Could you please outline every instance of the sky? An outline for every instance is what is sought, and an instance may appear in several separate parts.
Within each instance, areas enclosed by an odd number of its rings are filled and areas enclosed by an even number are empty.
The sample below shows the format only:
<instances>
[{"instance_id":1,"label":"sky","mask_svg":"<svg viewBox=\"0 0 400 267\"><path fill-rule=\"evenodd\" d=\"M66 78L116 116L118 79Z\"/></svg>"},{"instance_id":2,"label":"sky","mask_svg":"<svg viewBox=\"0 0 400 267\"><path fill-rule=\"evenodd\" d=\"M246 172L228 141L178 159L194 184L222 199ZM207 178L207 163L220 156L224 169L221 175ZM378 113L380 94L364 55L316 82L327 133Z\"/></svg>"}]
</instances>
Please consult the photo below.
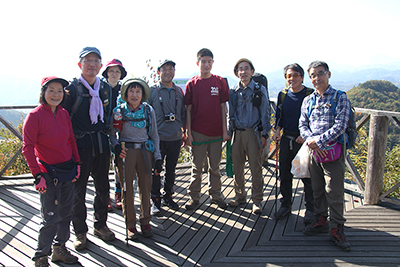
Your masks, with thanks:
<instances>
[{"instance_id":1,"label":"sky","mask_svg":"<svg viewBox=\"0 0 400 267\"><path fill-rule=\"evenodd\" d=\"M1 59L0 74L27 78L39 81L45 76L56 75L70 80L81 73L77 64L79 52L86 46L95 46L102 52L103 65L115 57L122 61L129 75L137 77L148 76L150 72L146 65L147 59L152 59L152 65L157 66L160 60L170 59L176 62L176 78L188 78L197 73L196 54L203 47L209 48L214 54L214 64L212 72L217 75L234 77L233 68L236 62L243 57L250 59L253 63L257 72L267 73L283 69L288 64L297 62L306 70L309 63L318 59L328 63L332 69L361 68L374 65L400 62L399 44L400 0L354 0L314 1L310 0L296 1L291 0L281 1L274 0L246 1L226 0L179 1L139 0L89 1L83 0L53 1L7 1L3 0L0 21L2 38L0 54Z\"/></svg>"}]
</instances>

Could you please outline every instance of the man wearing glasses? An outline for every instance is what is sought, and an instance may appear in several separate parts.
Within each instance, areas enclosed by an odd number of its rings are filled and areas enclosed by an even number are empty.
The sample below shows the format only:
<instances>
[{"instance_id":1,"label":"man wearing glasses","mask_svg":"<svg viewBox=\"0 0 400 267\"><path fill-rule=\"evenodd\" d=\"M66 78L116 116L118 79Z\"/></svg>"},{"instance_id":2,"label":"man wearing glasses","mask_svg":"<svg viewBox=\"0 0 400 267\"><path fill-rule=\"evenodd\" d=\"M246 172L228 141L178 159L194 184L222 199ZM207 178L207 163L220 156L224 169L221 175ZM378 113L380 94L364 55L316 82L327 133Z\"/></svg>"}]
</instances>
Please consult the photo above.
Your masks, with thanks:
<instances>
[{"instance_id":1,"label":"man wearing glasses","mask_svg":"<svg viewBox=\"0 0 400 267\"><path fill-rule=\"evenodd\" d=\"M344 134L350 115L350 103L345 93L340 95L337 100L336 111L331 110L332 100L336 95L337 90L333 89L329 83L331 73L327 64L321 61L313 61L308 68L308 73L312 83L316 90L313 94L304 99L301 109L301 114L299 122L299 127L301 135L312 152L310 164L310 172L315 204L314 213L315 214L313 222L302 231L307 235L314 235L318 233L329 232L331 240L343 251L350 251L351 247L343 231L344 227L345 219L343 215L344 199L345 147L338 143L335 144L339 137ZM328 152L328 148L339 145L339 158L329 158ZM328 207L330 217L328 222Z\"/></svg>"},{"instance_id":2,"label":"man wearing glasses","mask_svg":"<svg viewBox=\"0 0 400 267\"><path fill-rule=\"evenodd\" d=\"M175 210L179 209L179 205L172 199L174 182L176 176L175 172L182 144L186 137L185 129L186 127L186 108L183 90L173 82L175 71L175 62L169 60L165 60L157 67L157 72L160 77L160 82L152 86L150 96L147 101L154 109L156 116L158 133L160 138L160 146L162 161L165 159L165 164L166 168L164 186L164 195L161 195L161 179L160 175L153 174L153 181L152 185L151 196L153 203L151 210L153 214L159 214L161 206L161 197L164 201L164 204L170 208Z\"/></svg>"},{"instance_id":3,"label":"man wearing glasses","mask_svg":"<svg viewBox=\"0 0 400 267\"><path fill-rule=\"evenodd\" d=\"M252 76L255 71L253 64L250 60L243 58L236 63L234 69L234 73L240 80L238 84L229 92L229 129L228 133L233 139L227 141L232 143L232 151L231 155L235 178L235 198L229 202L229 205L235 207L246 202L246 194L244 172L244 167L247 155L252 176L252 200L253 204L252 209L253 213L258 214L262 213L263 188L264 184L262 174L263 150L268 143L269 133L271 128L270 121L270 109L268 92L265 87L254 82Z\"/></svg>"},{"instance_id":4,"label":"man wearing glasses","mask_svg":"<svg viewBox=\"0 0 400 267\"><path fill-rule=\"evenodd\" d=\"M106 241L113 240L115 237L114 233L110 231L106 224L107 218L107 209L109 197L109 180L108 176L110 160L110 155L108 133L110 119L111 103L111 87L105 82L100 80L97 76L102 66L100 51L94 47L85 47L79 54L79 61L78 65L81 70L81 76L75 79L66 89L66 99L64 106L70 114L80 157L82 162L80 177L75 183L75 191L72 221L76 238L74 242L74 246L76 250L84 249L86 246L88 227L86 223L87 211L85 200L87 183L89 175L93 176L95 188L94 209L94 234Z\"/></svg>"}]
</instances>

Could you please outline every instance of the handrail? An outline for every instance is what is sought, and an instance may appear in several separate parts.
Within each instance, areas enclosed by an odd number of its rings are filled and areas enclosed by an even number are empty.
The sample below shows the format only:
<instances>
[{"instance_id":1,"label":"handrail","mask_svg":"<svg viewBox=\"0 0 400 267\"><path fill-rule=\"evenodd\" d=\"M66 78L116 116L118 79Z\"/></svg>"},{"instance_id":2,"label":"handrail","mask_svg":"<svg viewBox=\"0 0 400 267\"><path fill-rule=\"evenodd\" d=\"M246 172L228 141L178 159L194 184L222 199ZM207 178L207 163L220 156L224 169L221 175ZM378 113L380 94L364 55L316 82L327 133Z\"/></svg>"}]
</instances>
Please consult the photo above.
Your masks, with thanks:
<instances>
[{"instance_id":1,"label":"handrail","mask_svg":"<svg viewBox=\"0 0 400 267\"><path fill-rule=\"evenodd\" d=\"M361 191L365 193L366 203L371 204L377 204L390 193L400 187L400 182L385 192L381 192L382 188L384 168L384 160L382 165L382 159L385 159L385 149L379 149L387 146L382 146L382 144L387 142L387 129L389 120L397 127L400 129L400 112L396 112L359 108L355 108L356 113L366 114L357 122L356 129L357 131L370 120L370 136L368 148L368 155L366 183L363 180L359 174L350 158L348 154L346 157L346 165ZM10 179L2 176L5 172L22 152L22 146L13 156L6 165L0 172L0 179ZM0 122L4 124L16 137L22 140L22 135L5 119L0 114ZM0 105L0 110L9 109L32 109L38 106L36 105L18 105L10 106ZM274 101L270 101L271 109L273 113L276 113L276 104ZM383 131L384 135L383 140L374 136L379 131ZM267 158L271 158L276 154L276 149L272 148ZM369 152L377 150L378 148L379 154ZM375 126L378 121L379 126ZM380 143L376 143L378 138Z\"/></svg>"}]
</instances>

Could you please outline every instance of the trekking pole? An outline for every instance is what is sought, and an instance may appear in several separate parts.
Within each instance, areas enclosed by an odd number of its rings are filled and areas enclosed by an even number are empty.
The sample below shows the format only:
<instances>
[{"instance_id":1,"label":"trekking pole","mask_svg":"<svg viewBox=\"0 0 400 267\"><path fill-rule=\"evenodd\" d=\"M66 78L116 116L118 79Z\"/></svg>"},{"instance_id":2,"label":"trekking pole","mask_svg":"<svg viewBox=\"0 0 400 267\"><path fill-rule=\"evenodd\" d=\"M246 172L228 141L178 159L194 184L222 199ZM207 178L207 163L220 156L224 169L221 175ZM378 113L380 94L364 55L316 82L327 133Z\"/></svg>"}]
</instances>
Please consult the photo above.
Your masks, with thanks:
<instances>
[{"instance_id":1,"label":"trekking pole","mask_svg":"<svg viewBox=\"0 0 400 267\"><path fill-rule=\"evenodd\" d=\"M279 159L279 141L276 141L276 150L275 154L276 158L276 166L275 171L276 175L275 188L275 215L277 212L277 204L278 192L277 183L278 185L278 180L279 174L278 176L279 167L278 169Z\"/></svg>"},{"instance_id":2,"label":"trekking pole","mask_svg":"<svg viewBox=\"0 0 400 267\"><path fill-rule=\"evenodd\" d=\"M123 167L122 165L123 171L122 169L123 175L123 192L124 190L123 199L124 197L123 201L124 209L125 213L127 213L126 192L126 183L125 166L125 158L123 158ZM128 240L129 242L128 236L127 219L127 214L124 214L125 221L126 235L126 246L128 246ZM121 142L121 148L124 152L125 150L125 142Z\"/></svg>"}]
</instances>

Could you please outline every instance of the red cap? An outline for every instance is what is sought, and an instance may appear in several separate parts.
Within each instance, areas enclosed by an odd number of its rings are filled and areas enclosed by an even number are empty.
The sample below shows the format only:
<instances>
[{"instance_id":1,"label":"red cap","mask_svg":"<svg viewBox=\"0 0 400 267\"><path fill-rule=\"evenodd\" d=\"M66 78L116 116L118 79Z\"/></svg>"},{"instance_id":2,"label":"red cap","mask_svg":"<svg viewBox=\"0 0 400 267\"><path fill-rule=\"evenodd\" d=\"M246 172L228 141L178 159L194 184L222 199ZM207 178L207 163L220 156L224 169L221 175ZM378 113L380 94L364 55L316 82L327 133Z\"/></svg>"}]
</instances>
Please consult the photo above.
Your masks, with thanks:
<instances>
[{"instance_id":1,"label":"red cap","mask_svg":"<svg viewBox=\"0 0 400 267\"><path fill-rule=\"evenodd\" d=\"M48 83L53 82L58 82L62 84L63 88L67 87L69 84L70 83L66 80L61 78L59 78L55 76L48 76L50 77L45 77L42 79L41 86L42 87L46 86Z\"/></svg>"},{"instance_id":2,"label":"red cap","mask_svg":"<svg viewBox=\"0 0 400 267\"><path fill-rule=\"evenodd\" d=\"M107 75L108 67L114 66L118 66L121 72L121 75L120 80L122 80L127 74L127 73L121 61L117 59L114 59L108 62L107 63L105 67L106 67L102 74L102 76L108 79L108 73Z\"/></svg>"}]
</instances>

